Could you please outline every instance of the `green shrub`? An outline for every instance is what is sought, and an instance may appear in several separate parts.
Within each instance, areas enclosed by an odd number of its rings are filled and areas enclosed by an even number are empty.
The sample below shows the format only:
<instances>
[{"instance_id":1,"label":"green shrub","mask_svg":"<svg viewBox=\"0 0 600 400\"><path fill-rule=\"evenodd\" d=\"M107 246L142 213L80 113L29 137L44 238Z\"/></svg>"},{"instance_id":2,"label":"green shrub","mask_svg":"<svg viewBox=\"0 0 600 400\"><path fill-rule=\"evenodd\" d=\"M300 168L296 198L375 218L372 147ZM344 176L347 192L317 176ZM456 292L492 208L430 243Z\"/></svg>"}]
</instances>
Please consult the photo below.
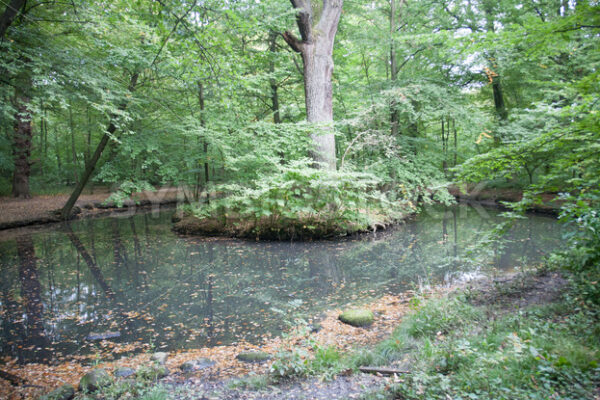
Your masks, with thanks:
<instances>
[{"instance_id":1,"label":"green shrub","mask_svg":"<svg viewBox=\"0 0 600 400\"><path fill-rule=\"evenodd\" d=\"M275 173L252 182L249 186L229 185L222 185L215 188L223 197L193 209L193 214L201 220L220 220L226 230L234 232L241 236L256 236L268 238L303 238L332 236L371 229L388 224L415 210L411 202L396 201L392 202L377 188L380 182L376 176L362 172L334 171L313 168L310 160L300 160L279 168Z\"/></svg>"},{"instance_id":2,"label":"green shrub","mask_svg":"<svg viewBox=\"0 0 600 400\"><path fill-rule=\"evenodd\" d=\"M480 314L476 309L460 299L456 298L443 298L441 299L431 300L427 301L422 305L412 314L407 319L407 330L410 335L414 337L433 337L439 334L447 334L458 328L463 328L480 318Z\"/></svg>"}]
</instances>

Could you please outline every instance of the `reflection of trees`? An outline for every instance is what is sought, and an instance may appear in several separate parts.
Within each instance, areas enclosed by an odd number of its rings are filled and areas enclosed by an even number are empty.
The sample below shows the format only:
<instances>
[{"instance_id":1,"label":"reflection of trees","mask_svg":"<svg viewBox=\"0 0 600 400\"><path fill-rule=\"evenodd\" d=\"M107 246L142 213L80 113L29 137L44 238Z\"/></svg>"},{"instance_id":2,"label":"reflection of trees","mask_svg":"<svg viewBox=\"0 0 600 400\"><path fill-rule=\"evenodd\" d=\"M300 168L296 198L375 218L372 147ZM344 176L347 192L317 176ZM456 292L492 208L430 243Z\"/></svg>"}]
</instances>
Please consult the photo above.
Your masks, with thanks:
<instances>
[{"instance_id":1,"label":"reflection of trees","mask_svg":"<svg viewBox=\"0 0 600 400\"><path fill-rule=\"evenodd\" d=\"M73 231L70 225L66 225L66 234L77 251L81 256L83 258L91 273L104 292L107 297L111 300L115 300L115 293L105 279L103 274L96 262L90 255L87 251L85 247L78 237Z\"/></svg>"},{"instance_id":2,"label":"reflection of trees","mask_svg":"<svg viewBox=\"0 0 600 400\"><path fill-rule=\"evenodd\" d=\"M38 256L45 253L44 262L37 264L44 287L44 316L48 318L50 301L54 299L55 313L60 321L57 337L63 332L72 338L86 335L93 324L81 324L81 319L94 322L99 327L118 324L122 334L127 330L129 339L153 335L155 345L186 346L191 333L199 339L195 344L203 345L238 339L267 331L278 332L282 325L282 319L292 317L297 312L312 315L335 302L341 305L356 298L381 295L387 290L398 292L404 290L419 276L442 276L449 270L455 271L464 261L464 247L475 243L481 234L481 217L474 213L458 220L456 210L450 209L444 220L424 217L381 233L344 240L316 243L286 243L209 240L172 236L168 230L168 214L155 223L145 215L129 219L102 219L81 221L66 229L66 235L47 235L37 248ZM10 325L25 313L24 305L4 280L0 284L2 307L3 340L12 332L23 339L28 332L24 323ZM549 228L534 221L514 232L516 238L531 237L524 245L538 239L542 231ZM510 251L513 258L515 254L535 255L536 250L514 242ZM477 262L491 261L490 253L479 252ZM58 265L55 272L48 268L48 287L46 291L46 265ZM152 315L152 321L133 316L139 312ZM79 321L70 317L74 308L81 312ZM51 324L46 324L46 336L54 338ZM111 268L111 262L121 259L122 268ZM1 349L16 352L2 340ZM81 236L72 231L78 226ZM91 247L95 242L97 258ZM283 309L283 315L271 308ZM55 297L46 298L48 290ZM440 246L440 231L444 240ZM15 276L21 267L13 269Z\"/></svg>"},{"instance_id":3,"label":"reflection of trees","mask_svg":"<svg viewBox=\"0 0 600 400\"><path fill-rule=\"evenodd\" d=\"M104 275L94 259L90 256L87 250L77 235L73 231L70 225L67 224L66 233L79 255L83 258L91 273L102 289L109 301L109 306L116 311L116 315L119 320L119 329L123 335L134 333L138 331L138 325L145 325L144 321L140 319L138 313L132 312L128 312L127 307L128 300L126 292L123 299L119 302L115 293L104 277Z\"/></svg>"},{"instance_id":4,"label":"reflection of trees","mask_svg":"<svg viewBox=\"0 0 600 400\"><path fill-rule=\"evenodd\" d=\"M35 250L32 238L30 234L26 234L16 238L19 263L19 278L21 286L21 295L26 317L26 335L25 342L27 346L37 347L43 350L36 352L37 358L45 359L47 355L47 347L49 342L45 334L43 320L44 306L41 294L42 290L37 268L37 260L35 254Z\"/></svg>"},{"instance_id":5,"label":"reflection of trees","mask_svg":"<svg viewBox=\"0 0 600 400\"><path fill-rule=\"evenodd\" d=\"M0 315L2 319L3 340L0 341L0 349L2 354L8 354L13 352L20 346L26 335L25 328L21 321L23 313L19 302L14 299L13 292L10 285L9 274L8 269L4 267L3 263L0 263L0 273L2 277L0 281L0 293L2 301L2 311Z\"/></svg>"}]
</instances>

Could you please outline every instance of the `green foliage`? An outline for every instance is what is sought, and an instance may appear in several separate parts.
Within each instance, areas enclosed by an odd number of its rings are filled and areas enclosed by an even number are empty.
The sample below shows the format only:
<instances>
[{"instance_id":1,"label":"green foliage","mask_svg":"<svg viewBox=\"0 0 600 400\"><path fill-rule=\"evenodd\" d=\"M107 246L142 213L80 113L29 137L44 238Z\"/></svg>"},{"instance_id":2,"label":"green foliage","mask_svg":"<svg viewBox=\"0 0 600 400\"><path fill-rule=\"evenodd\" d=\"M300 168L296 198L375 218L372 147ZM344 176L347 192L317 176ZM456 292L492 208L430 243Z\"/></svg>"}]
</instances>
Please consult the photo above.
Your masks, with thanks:
<instances>
[{"instance_id":1,"label":"green foliage","mask_svg":"<svg viewBox=\"0 0 600 400\"><path fill-rule=\"evenodd\" d=\"M576 313L568 300L549 306L533 307L516 312L512 311L494 320L480 318L483 313L499 312L496 307L493 311L488 305L476 310L461 297L441 300L437 299L425 300L414 316L403 321L390 339L378 346L370 356L375 359L384 355L387 360L401 359L409 365L412 372L392 387L394 395L409 399L444 399L448 397L466 399L585 399L591 396L600 377L599 361L600 349L592 338L597 332L598 320L594 313L577 308ZM374 393L366 398L390 398L382 394ZM450 314L453 322L449 323L446 314Z\"/></svg>"},{"instance_id":2,"label":"green foliage","mask_svg":"<svg viewBox=\"0 0 600 400\"><path fill-rule=\"evenodd\" d=\"M340 171L339 172L313 168L310 160L300 160L286 165L280 165L271 175L251 183L249 187L234 185L221 185L214 188L222 197L198 208L193 211L196 216L202 219L209 218L222 220L224 224L234 224L233 229L240 229L243 235L254 235L262 237L323 237L360 231L389 223L412 211L414 206L409 202L391 202L384 193L378 191L379 180L373 175L365 173Z\"/></svg>"},{"instance_id":3,"label":"green foliage","mask_svg":"<svg viewBox=\"0 0 600 400\"><path fill-rule=\"evenodd\" d=\"M351 358L343 355L334 347L330 346L323 347L315 344L310 353L302 349L295 349L291 351L284 351L279 353L270 368L270 373L274 380L280 380L316 376L324 380L329 380L333 378L341 372L352 367L353 363Z\"/></svg>"},{"instance_id":4,"label":"green foliage","mask_svg":"<svg viewBox=\"0 0 600 400\"><path fill-rule=\"evenodd\" d=\"M410 315L406 320L407 330L410 335L416 338L422 337L433 338L437 335L444 335L463 325L469 321L476 320L482 317L475 308L456 298L444 298L426 301L423 305L418 306L415 312Z\"/></svg>"}]
</instances>

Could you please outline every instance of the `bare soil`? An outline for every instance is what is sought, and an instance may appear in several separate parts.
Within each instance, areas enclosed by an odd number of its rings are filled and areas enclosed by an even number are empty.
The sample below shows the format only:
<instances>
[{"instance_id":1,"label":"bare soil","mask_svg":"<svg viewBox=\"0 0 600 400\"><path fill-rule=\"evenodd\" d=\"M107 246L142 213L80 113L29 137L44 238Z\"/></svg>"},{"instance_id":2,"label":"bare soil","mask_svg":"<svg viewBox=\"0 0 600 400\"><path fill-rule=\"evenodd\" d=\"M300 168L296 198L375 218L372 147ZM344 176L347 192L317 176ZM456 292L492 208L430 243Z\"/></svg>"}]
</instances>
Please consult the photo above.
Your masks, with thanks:
<instances>
[{"instance_id":1,"label":"bare soil","mask_svg":"<svg viewBox=\"0 0 600 400\"><path fill-rule=\"evenodd\" d=\"M6 197L0 197L0 230L39 224L58 222L59 218L53 213L62 208L68 199L69 194L61 194L57 195L49 195L35 196L29 199ZM81 210L75 217L80 218L96 215L102 215L115 210L129 210L133 207L149 207L153 205L171 204L177 201L178 190L174 188L165 188L152 192L144 192L134 195L132 200L125 202L122 207L118 207L114 204L105 202L111 194L107 189L91 194L82 194L75 205Z\"/></svg>"}]
</instances>

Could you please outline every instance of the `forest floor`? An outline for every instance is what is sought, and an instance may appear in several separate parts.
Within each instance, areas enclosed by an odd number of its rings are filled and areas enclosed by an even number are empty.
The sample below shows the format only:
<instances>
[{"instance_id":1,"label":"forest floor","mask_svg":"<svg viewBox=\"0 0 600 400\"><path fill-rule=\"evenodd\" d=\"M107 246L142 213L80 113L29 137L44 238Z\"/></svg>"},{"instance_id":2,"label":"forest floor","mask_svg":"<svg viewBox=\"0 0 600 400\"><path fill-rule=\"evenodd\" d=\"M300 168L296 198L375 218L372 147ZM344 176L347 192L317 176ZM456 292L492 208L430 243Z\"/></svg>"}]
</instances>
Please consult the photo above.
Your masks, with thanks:
<instances>
[{"instance_id":1,"label":"forest floor","mask_svg":"<svg viewBox=\"0 0 600 400\"><path fill-rule=\"evenodd\" d=\"M59 218L53 212L62 208L69 198L69 194L57 194L35 196L29 199L25 199L9 197L0 197L0 230L39 224L58 222ZM116 211L130 211L136 207L149 207L177 203L179 191L175 188L164 188L154 192L144 192L134 195L134 200L125 202L121 208L112 203L105 203L111 194L107 189L96 190L94 194L82 194L75 205L81 210L75 218L104 215Z\"/></svg>"}]
</instances>

